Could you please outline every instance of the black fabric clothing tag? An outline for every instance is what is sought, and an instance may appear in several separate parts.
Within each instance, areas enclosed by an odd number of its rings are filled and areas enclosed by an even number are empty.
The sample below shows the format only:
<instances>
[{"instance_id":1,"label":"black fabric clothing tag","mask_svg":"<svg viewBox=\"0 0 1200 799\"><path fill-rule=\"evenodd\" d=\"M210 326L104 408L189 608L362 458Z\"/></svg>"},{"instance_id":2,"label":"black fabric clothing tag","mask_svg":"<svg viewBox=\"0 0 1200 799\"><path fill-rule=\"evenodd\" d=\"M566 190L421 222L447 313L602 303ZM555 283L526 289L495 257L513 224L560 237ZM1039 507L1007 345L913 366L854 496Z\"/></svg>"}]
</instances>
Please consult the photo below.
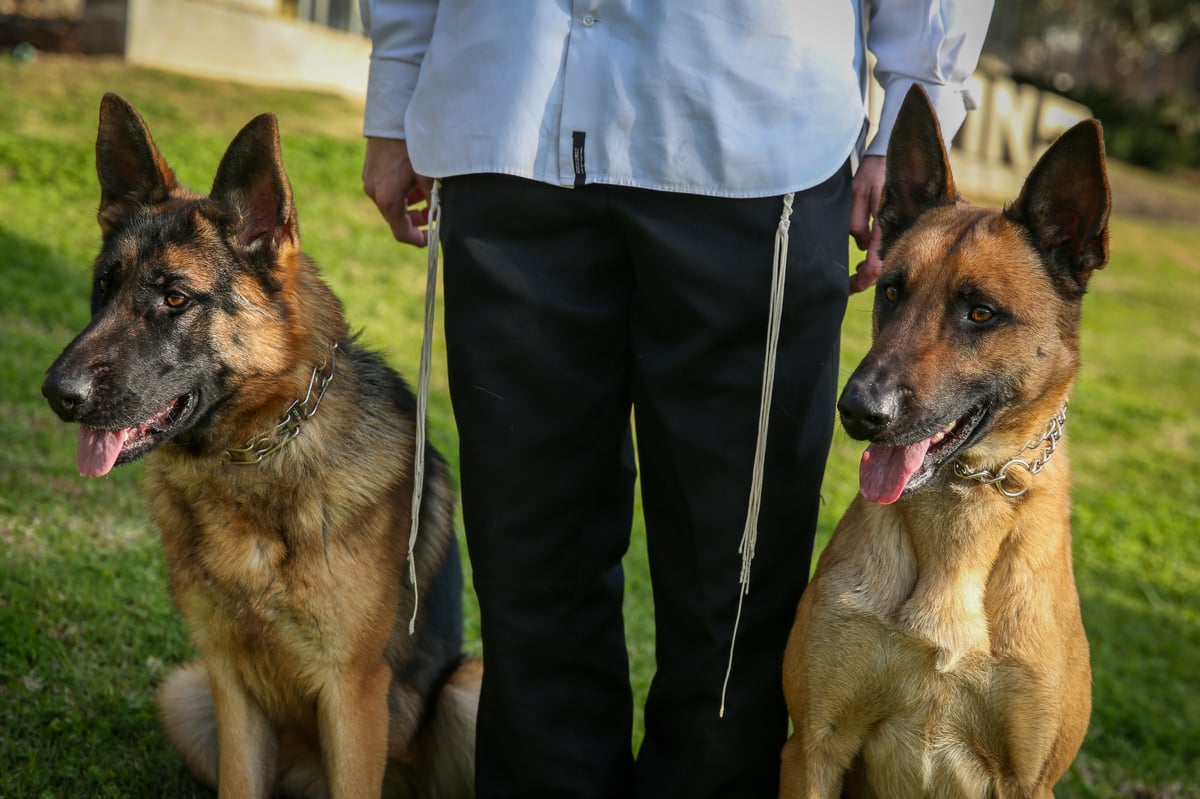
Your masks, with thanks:
<instances>
[{"instance_id":1,"label":"black fabric clothing tag","mask_svg":"<svg viewBox=\"0 0 1200 799\"><path fill-rule=\"evenodd\" d=\"M578 131L573 131L573 164L575 179L574 187L580 187L586 184L585 149L586 132Z\"/></svg>"}]
</instances>

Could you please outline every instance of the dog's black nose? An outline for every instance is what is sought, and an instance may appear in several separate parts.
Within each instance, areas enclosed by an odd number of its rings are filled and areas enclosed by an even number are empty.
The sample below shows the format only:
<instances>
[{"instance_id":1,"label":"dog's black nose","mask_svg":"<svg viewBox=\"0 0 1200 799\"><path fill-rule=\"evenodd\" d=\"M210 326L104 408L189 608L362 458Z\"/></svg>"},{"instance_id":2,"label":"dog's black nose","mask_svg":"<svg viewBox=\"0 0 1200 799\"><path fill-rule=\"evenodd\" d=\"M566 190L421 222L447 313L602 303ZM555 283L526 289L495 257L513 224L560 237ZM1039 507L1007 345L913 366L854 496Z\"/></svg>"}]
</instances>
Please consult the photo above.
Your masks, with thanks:
<instances>
[{"instance_id":1,"label":"dog's black nose","mask_svg":"<svg viewBox=\"0 0 1200 799\"><path fill-rule=\"evenodd\" d=\"M837 404L842 423L848 434L856 440L873 440L882 434L897 419L900 409L899 392L883 388L873 381L852 377L845 387Z\"/></svg>"},{"instance_id":2,"label":"dog's black nose","mask_svg":"<svg viewBox=\"0 0 1200 799\"><path fill-rule=\"evenodd\" d=\"M55 412L65 421L73 421L88 401L92 388L92 380L88 376L63 370L50 369L42 385L42 392Z\"/></svg>"}]
</instances>

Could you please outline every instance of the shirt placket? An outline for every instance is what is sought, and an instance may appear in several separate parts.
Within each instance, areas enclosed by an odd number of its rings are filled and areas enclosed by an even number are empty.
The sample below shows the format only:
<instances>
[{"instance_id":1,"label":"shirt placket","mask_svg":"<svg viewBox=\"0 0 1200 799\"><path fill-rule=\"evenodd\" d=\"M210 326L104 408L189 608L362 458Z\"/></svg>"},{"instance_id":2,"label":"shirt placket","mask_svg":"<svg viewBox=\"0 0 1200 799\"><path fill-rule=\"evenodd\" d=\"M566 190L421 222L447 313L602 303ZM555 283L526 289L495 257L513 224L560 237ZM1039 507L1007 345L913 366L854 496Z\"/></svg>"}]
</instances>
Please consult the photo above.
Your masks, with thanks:
<instances>
[{"instance_id":1,"label":"shirt placket","mask_svg":"<svg viewBox=\"0 0 1200 799\"><path fill-rule=\"evenodd\" d=\"M574 0L571 9L570 30L563 70L563 97L558 139L558 160L559 182L565 186L582 186L596 170L599 143L599 110L602 98L597 94L603 90L603 72L606 68L600 56L599 38L602 34L603 4L595 0Z\"/></svg>"}]
</instances>

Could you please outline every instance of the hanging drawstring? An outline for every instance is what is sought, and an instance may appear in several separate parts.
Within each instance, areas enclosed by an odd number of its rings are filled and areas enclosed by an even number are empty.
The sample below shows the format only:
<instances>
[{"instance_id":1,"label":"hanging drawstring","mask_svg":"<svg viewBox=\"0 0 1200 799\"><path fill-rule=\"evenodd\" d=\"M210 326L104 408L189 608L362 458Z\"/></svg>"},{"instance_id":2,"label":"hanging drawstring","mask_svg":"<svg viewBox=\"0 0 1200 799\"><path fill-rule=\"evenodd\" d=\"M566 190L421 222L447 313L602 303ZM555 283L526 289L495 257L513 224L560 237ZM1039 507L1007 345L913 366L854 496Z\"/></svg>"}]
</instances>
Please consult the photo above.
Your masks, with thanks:
<instances>
[{"instance_id":1,"label":"hanging drawstring","mask_svg":"<svg viewBox=\"0 0 1200 799\"><path fill-rule=\"evenodd\" d=\"M730 647L729 658L721 693L719 716L724 718L727 689L732 670L734 650L745 597L749 593L750 571L756 544L758 519L760 510L768 428L784 294L789 232L793 206L794 193L786 193L783 198L783 208L776 233L770 297L770 307L757 439L747 515L743 535L739 546L742 562L739 583L741 587Z\"/></svg>"},{"instance_id":2,"label":"hanging drawstring","mask_svg":"<svg viewBox=\"0 0 1200 799\"><path fill-rule=\"evenodd\" d=\"M739 582L741 587L730 648L729 659L721 693L720 716L724 717L727 689L732 670L734 650L745 597L749 590L751 564L754 556L763 479L768 428L783 302L789 232L794 195L790 193L783 196L783 207L776 234L770 298L770 308L757 439L746 522L739 548L742 560ZM425 466L426 413L430 364L431 342L434 320L438 262L438 226L440 219L440 182L435 181L429 201L427 270L423 336L417 387L417 410L413 475L412 517L408 549L409 578L413 585L414 605L409 627L410 634L414 633L419 599L416 575L415 548L418 533Z\"/></svg>"},{"instance_id":3,"label":"hanging drawstring","mask_svg":"<svg viewBox=\"0 0 1200 799\"><path fill-rule=\"evenodd\" d=\"M438 264L438 226L440 219L440 181L434 180L428 203L428 218L427 271L424 316L424 323L416 396L417 403L414 440L413 481L413 492L411 510L411 524L408 545L408 570L413 589L414 604L409 626L409 635L414 634L419 601L415 557L415 546L418 534L425 468L426 432L426 413L430 372L431 344L434 322Z\"/></svg>"}]
</instances>

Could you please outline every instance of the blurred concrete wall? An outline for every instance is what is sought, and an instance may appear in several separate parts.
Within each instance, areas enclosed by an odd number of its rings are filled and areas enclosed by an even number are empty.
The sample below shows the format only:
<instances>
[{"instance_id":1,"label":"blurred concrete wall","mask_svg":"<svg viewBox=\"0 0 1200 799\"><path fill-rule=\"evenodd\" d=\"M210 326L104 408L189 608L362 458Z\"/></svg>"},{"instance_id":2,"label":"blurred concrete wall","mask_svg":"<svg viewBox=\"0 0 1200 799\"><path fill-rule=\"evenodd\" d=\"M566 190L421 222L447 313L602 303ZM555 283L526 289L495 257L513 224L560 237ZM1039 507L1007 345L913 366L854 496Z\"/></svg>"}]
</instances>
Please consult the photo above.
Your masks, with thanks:
<instances>
[{"instance_id":1,"label":"blurred concrete wall","mask_svg":"<svg viewBox=\"0 0 1200 799\"><path fill-rule=\"evenodd\" d=\"M370 43L363 37L281 15L274 0L223 2L216 0L87 0L82 20L81 39L86 52L122 55L129 63L238 82L328 91L359 99L365 96Z\"/></svg>"}]
</instances>

